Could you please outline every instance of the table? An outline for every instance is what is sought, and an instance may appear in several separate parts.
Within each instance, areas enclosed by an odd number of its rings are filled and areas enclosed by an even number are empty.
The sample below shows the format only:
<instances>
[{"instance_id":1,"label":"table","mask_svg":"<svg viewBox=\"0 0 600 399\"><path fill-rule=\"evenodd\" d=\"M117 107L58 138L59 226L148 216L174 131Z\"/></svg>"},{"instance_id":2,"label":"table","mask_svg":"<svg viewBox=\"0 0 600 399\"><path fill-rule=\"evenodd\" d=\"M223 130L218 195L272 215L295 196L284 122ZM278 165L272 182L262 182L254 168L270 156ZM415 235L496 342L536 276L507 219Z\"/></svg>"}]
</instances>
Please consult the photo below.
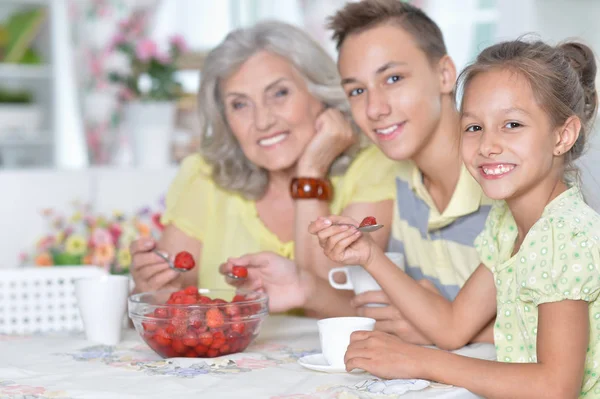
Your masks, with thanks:
<instances>
[{"instance_id":1,"label":"table","mask_svg":"<svg viewBox=\"0 0 600 399\"><path fill-rule=\"evenodd\" d=\"M317 328L315 319L286 316L271 316L265 321L258 339L243 353L212 359L162 359L148 348L134 330L125 330L122 342L115 346L103 346L86 341L83 334L67 333L43 334L23 336L0 335L0 398L72 399L105 398L129 399L134 398L186 398L319 399L340 399L393 398L399 396L370 393L367 386L376 378L367 373L353 373L329 374L308 370L297 364L297 359L305 355L320 352ZM420 391L411 391L400 396L404 399L442 398L446 399L478 397L462 388L443 386L435 384ZM495 348L489 344L472 344L456 352L469 356L490 359L495 359Z\"/></svg>"}]
</instances>

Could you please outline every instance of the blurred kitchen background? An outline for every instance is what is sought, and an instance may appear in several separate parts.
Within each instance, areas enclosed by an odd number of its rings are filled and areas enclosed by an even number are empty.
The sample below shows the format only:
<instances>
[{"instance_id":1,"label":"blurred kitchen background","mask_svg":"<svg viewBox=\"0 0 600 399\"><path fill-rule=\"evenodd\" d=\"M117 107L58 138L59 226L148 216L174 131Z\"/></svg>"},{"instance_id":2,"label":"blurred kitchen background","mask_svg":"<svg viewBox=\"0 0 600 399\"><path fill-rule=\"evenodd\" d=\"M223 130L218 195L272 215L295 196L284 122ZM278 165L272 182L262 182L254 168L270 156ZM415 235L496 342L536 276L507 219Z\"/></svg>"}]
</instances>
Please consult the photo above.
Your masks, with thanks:
<instances>
[{"instance_id":1,"label":"blurred kitchen background","mask_svg":"<svg viewBox=\"0 0 600 399\"><path fill-rule=\"evenodd\" d=\"M70 214L75 202L96 214L137 214L143 210L161 213L162 199L181 159L198 148L199 140L195 111L198 106L195 95L201 76L203 56L231 30L266 19L280 19L304 28L335 57L335 49L324 26L325 18L345 4L345 0L0 0L0 227L0 267L14 267L30 261L28 252L45 233L48 212ZM499 40L514 38L526 33L535 33L545 40L556 43L567 38L580 38L600 54L600 0L412 0L413 4L423 8L442 28L450 53L459 68L464 67L483 48ZM580 165L589 202L600 210L600 137L596 135L591 139L590 148ZM136 75L139 60L151 60L151 68Z\"/></svg>"}]
</instances>

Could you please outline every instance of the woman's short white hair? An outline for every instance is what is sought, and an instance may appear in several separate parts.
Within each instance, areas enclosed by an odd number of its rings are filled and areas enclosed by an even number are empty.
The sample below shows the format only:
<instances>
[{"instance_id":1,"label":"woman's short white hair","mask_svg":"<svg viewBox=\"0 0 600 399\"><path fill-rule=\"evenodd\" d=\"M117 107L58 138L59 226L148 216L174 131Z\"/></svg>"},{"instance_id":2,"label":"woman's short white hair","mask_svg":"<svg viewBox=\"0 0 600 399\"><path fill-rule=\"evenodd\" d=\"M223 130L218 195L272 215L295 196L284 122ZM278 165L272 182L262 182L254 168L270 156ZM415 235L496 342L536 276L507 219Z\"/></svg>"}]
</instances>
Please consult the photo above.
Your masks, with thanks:
<instances>
[{"instance_id":1,"label":"woman's short white hair","mask_svg":"<svg viewBox=\"0 0 600 399\"><path fill-rule=\"evenodd\" d=\"M228 125L225 115L225 110L220 91L219 83L230 76L247 60L257 52L265 50L283 57L291 62L305 80L309 91L327 106L339 109L351 120L348 103L344 92L340 84L340 79L335 63L322 47L301 30L291 25L275 21L267 21L229 33L222 43L215 48L207 55L202 69L200 90L198 95L201 133L201 155L212 168L212 179L219 186L226 190L237 192L249 199L255 200L261 198L266 190L268 182L268 172L248 160ZM353 146L338 157L330 168L330 175L343 174L365 141L358 139L359 144ZM354 132L359 136L359 128L352 122Z\"/></svg>"}]
</instances>

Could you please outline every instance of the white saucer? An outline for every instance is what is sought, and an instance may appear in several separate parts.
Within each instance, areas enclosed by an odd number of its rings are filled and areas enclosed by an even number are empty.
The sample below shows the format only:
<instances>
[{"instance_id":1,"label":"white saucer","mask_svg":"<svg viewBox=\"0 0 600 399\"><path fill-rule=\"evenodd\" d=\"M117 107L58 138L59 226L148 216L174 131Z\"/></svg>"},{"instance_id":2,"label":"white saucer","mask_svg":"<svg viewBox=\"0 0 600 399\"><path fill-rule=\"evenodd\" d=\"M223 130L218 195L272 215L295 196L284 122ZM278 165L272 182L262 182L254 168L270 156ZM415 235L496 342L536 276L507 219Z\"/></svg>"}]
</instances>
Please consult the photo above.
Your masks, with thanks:
<instances>
[{"instance_id":1,"label":"white saucer","mask_svg":"<svg viewBox=\"0 0 600 399\"><path fill-rule=\"evenodd\" d=\"M346 373L345 367L330 366L322 353L317 354L308 355L298 359L298 363L304 367L312 370L330 373Z\"/></svg>"}]
</instances>

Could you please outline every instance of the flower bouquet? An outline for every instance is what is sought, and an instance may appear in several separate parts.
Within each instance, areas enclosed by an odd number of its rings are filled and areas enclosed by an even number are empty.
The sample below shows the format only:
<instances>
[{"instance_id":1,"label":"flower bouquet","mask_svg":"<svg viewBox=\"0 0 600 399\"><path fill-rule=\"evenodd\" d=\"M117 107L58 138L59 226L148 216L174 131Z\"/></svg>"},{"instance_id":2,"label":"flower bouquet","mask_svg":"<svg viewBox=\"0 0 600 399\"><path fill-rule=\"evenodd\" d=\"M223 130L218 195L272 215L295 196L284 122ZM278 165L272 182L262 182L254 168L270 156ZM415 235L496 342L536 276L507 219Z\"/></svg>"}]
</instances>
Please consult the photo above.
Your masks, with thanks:
<instances>
[{"instance_id":1,"label":"flower bouquet","mask_svg":"<svg viewBox=\"0 0 600 399\"><path fill-rule=\"evenodd\" d=\"M128 217L120 211L114 211L111 216L95 215L87 204L74 203L75 210L69 215L64 215L52 209L43 209L42 216L46 219L48 232L37 241L34 251L30 254L26 252L21 254L21 265L50 266L79 265L94 265L103 268L113 274L128 274L131 262L131 256L129 249L131 242L141 237L151 237L158 239L163 228L160 222L161 212L145 208Z\"/></svg>"}]
</instances>

